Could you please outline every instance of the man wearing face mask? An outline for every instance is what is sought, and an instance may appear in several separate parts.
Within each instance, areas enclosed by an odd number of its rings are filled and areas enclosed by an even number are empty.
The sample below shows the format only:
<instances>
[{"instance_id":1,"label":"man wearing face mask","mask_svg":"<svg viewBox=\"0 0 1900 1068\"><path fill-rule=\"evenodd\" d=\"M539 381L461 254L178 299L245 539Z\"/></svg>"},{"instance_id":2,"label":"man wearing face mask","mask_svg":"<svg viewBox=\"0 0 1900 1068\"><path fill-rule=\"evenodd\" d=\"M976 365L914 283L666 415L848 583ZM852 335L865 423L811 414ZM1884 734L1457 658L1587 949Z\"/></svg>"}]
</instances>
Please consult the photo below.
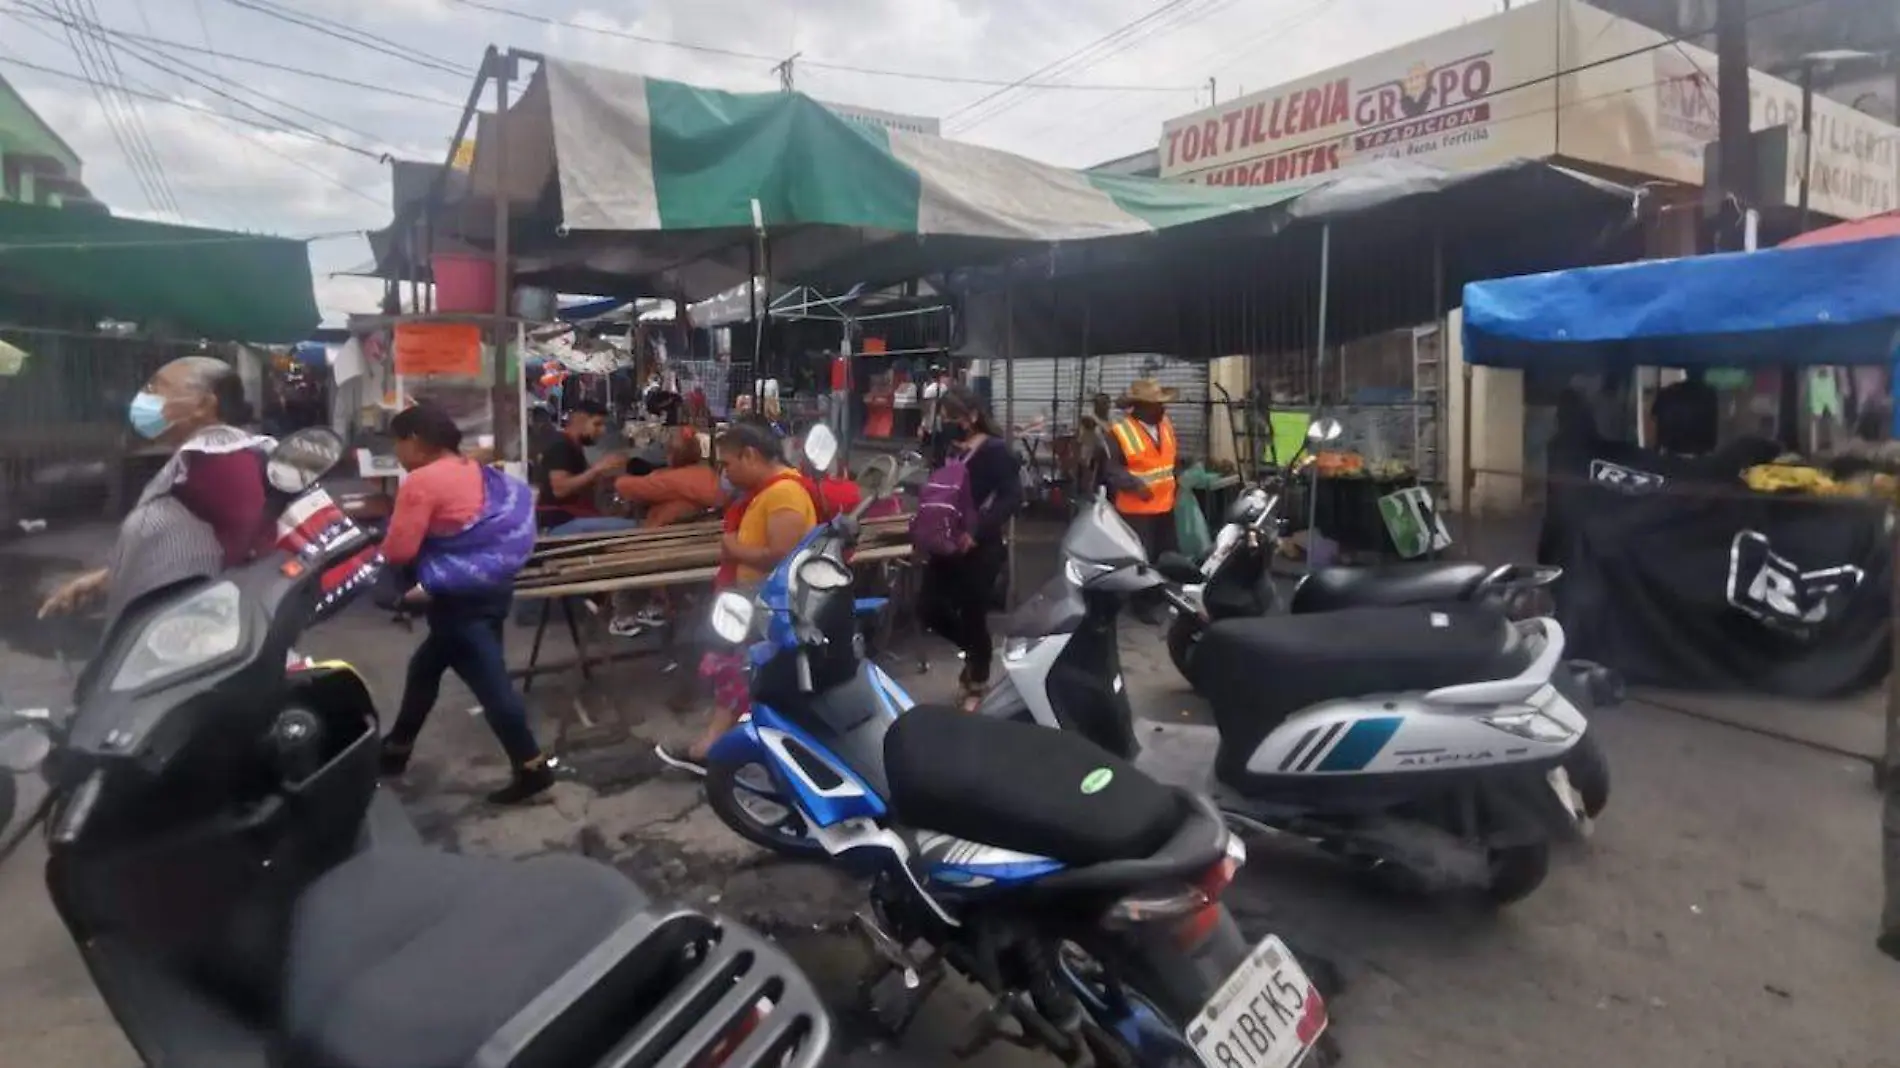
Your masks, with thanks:
<instances>
[{"instance_id":1,"label":"man wearing face mask","mask_svg":"<svg viewBox=\"0 0 1900 1068\"><path fill-rule=\"evenodd\" d=\"M108 625L135 598L183 579L216 574L272 547L275 518L266 514L264 465L273 441L239 428L248 416L241 381L232 366L211 357L184 357L163 365L129 404L128 421L139 438L173 447L172 456L144 488L121 526L108 566L65 582L39 609L40 618L74 612L103 597Z\"/></svg>"},{"instance_id":2,"label":"man wearing face mask","mask_svg":"<svg viewBox=\"0 0 1900 1068\"><path fill-rule=\"evenodd\" d=\"M626 457L613 452L590 464L585 451L598 442L606 429L607 409L596 402L582 401L572 409L561 437L545 450L538 461L539 483L538 522L550 534L607 533L634 528L639 524L624 517L603 515L594 501L600 484L625 470Z\"/></svg>"}]
</instances>

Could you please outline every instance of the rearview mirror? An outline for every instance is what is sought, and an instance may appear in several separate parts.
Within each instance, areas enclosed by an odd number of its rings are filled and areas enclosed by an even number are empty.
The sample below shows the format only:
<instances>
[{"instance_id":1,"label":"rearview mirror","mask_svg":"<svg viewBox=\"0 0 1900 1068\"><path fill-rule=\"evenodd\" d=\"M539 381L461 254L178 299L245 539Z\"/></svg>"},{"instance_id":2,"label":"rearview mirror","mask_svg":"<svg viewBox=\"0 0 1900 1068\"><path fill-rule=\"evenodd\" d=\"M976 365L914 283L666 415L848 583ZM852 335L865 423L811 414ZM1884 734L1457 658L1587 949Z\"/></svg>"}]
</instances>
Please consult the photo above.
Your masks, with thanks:
<instances>
[{"instance_id":1,"label":"rearview mirror","mask_svg":"<svg viewBox=\"0 0 1900 1068\"><path fill-rule=\"evenodd\" d=\"M815 470L822 473L829 472L837 457L838 443L835 435L825 423L818 423L809 429L805 436L803 450L807 459Z\"/></svg>"},{"instance_id":2,"label":"rearview mirror","mask_svg":"<svg viewBox=\"0 0 1900 1068\"><path fill-rule=\"evenodd\" d=\"M345 452L344 441L328 428L312 427L296 431L280 440L269 456L267 463L267 479L272 487L282 493L294 495L306 492L313 487L339 463Z\"/></svg>"},{"instance_id":3,"label":"rearview mirror","mask_svg":"<svg viewBox=\"0 0 1900 1068\"><path fill-rule=\"evenodd\" d=\"M737 644L745 640L750 633L754 609L753 599L745 594L729 591L720 594L715 600L712 609L712 624L715 634L726 642Z\"/></svg>"},{"instance_id":4,"label":"rearview mirror","mask_svg":"<svg viewBox=\"0 0 1900 1068\"><path fill-rule=\"evenodd\" d=\"M896 471L895 463L890 456L879 456L867 463L856 478L856 482L863 497L867 500L874 500L885 496L892 492Z\"/></svg>"},{"instance_id":5,"label":"rearview mirror","mask_svg":"<svg viewBox=\"0 0 1900 1068\"><path fill-rule=\"evenodd\" d=\"M1343 434L1343 425L1339 419L1331 417L1324 417L1313 420L1308 428L1306 436L1310 443L1317 445L1333 442Z\"/></svg>"},{"instance_id":6,"label":"rearview mirror","mask_svg":"<svg viewBox=\"0 0 1900 1068\"><path fill-rule=\"evenodd\" d=\"M0 722L0 769L16 773L28 772L38 768L50 753L52 746L51 737L42 724L15 716L10 716Z\"/></svg>"}]
</instances>

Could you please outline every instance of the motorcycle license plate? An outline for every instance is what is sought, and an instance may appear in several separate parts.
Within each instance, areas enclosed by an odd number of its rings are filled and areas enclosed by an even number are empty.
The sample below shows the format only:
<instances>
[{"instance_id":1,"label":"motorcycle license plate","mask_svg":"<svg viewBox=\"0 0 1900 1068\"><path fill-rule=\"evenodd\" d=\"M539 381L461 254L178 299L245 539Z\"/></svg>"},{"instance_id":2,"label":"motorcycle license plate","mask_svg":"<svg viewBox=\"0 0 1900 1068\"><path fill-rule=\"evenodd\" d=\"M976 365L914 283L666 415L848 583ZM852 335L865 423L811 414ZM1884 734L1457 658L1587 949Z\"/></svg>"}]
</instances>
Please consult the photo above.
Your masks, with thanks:
<instances>
[{"instance_id":1,"label":"motorcycle license plate","mask_svg":"<svg viewBox=\"0 0 1900 1068\"><path fill-rule=\"evenodd\" d=\"M1254 948L1246 961L1232 974L1186 1028L1186 1036L1202 1064L1210 1068L1290 1068L1299 1063L1327 1026L1326 1006L1317 991L1281 940L1271 935Z\"/></svg>"}]
</instances>

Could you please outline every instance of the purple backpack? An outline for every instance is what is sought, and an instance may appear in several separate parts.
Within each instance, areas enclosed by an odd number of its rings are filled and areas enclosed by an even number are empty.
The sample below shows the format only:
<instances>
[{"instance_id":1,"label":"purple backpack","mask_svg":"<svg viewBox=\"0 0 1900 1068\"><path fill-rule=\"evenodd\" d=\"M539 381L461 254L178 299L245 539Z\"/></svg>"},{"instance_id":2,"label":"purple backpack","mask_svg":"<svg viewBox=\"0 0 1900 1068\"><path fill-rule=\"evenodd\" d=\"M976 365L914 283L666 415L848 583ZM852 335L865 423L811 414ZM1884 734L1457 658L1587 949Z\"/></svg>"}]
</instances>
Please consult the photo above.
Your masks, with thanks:
<instances>
[{"instance_id":1,"label":"purple backpack","mask_svg":"<svg viewBox=\"0 0 1900 1068\"><path fill-rule=\"evenodd\" d=\"M916 550L928 556L951 556L957 553L963 536L973 531L976 508L970 481L967 456L951 455L941 467L933 471L920 491L918 508L910 526L911 543Z\"/></svg>"}]
</instances>

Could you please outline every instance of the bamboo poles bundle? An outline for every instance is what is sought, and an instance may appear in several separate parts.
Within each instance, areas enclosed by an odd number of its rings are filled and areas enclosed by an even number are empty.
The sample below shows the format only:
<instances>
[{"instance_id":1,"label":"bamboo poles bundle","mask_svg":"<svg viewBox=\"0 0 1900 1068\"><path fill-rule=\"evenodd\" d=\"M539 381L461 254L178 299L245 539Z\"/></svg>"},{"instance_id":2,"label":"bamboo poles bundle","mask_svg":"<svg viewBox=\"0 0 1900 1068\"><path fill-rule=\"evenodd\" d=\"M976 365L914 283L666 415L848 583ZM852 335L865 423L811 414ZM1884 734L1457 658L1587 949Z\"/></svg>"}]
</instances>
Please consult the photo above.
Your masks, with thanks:
<instances>
[{"instance_id":1,"label":"bamboo poles bundle","mask_svg":"<svg viewBox=\"0 0 1900 1068\"><path fill-rule=\"evenodd\" d=\"M721 523L688 524L602 536L588 541L562 542L539 550L516 577L516 588L524 589L716 566L720 556ZM909 515L903 515L862 521L859 548L870 548L907 543Z\"/></svg>"}]
</instances>

